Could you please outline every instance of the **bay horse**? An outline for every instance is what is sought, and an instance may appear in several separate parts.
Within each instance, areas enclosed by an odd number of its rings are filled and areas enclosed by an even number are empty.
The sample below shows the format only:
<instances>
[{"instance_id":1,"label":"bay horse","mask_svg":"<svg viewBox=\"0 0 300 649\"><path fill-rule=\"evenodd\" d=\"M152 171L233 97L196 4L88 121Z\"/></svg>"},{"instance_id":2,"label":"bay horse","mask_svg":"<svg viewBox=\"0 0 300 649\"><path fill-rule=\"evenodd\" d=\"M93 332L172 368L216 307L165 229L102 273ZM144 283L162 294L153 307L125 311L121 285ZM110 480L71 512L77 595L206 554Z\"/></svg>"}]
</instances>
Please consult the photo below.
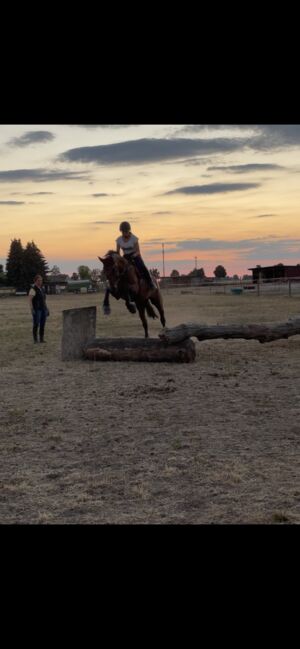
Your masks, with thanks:
<instances>
[{"instance_id":1,"label":"bay horse","mask_svg":"<svg viewBox=\"0 0 300 649\"><path fill-rule=\"evenodd\" d=\"M145 309L149 317L158 318L150 302L156 307L159 313L162 326L164 327L166 323L161 293L156 279L152 277L155 288L150 288L146 280L142 277L140 277L134 263L130 262L114 251L109 250L103 258L99 257L104 267L104 272L109 284L103 305L104 313L109 314L109 293L117 299L124 299L128 310L132 313L136 313L137 308L145 333L145 338L148 338L148 325L145 313Z\"/></svg>"}]
</instances>

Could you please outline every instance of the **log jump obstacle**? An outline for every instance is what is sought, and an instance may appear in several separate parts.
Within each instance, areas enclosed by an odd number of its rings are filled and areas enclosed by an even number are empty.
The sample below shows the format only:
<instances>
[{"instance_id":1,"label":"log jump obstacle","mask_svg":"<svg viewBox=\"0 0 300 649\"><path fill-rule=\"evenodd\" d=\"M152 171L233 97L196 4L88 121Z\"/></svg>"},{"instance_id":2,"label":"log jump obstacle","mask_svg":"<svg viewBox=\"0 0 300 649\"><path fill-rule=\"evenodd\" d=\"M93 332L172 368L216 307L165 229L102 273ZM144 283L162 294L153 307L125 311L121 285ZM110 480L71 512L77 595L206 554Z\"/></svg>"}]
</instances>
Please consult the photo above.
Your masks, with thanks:
<instances>
[{"instance_id":1,"label":"log jump obstacle","mask_svg":"<svg viewBox=\"0 0 300 649\"><path fill-rule=\"evenodd\" d=\"M178 362L191 362L195 360L196 354L195 343L189 338L196 337L199 341L220 338L227 339L232 338L257 339L260 343L264 343L300 334L300 316L292 318L284 322L248 324L209 325L192 323L179 325L172 328L164 328L157 338L96 338L96 307L86 307L63 311L62 360L72 360L85 358L91 360L107 361Z\"/></svg>"},{"instance_id":2,"label":"log jump obstacle","mask_svg":"<svg viewBox=\"0 0 300 649\"><path fill-rule=\"evenodd\" d=\"M157 338L135 338L131 337L113 338L96 338L96 307L85 307L63 311L62 359L63 360L73 360L85 358L96 361L128 361L151 362L172 362L183 363L195 361L196 351L195 343L188 338L182 342L171 344Z\"/></svg>"}]
</instances>

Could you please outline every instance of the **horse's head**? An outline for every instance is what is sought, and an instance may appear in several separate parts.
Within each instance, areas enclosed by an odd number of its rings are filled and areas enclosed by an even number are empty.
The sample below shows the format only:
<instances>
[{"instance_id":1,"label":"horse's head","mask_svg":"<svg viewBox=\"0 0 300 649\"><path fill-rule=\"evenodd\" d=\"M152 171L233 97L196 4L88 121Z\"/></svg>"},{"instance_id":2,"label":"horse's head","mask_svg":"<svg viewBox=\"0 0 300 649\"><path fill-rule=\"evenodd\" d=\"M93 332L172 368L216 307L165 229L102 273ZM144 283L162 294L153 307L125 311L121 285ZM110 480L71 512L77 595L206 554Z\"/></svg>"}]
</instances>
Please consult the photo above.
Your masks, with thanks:
<instances>
[{"instance_id":1,"label":"horse's head","mask_svg":"<svg viewBox=\"0 0 300 649\"><path fill-rule=\"evenodd\" d=\"M128 262L116 252L109 250L103 258L99 257L100 260L103 264L103 269L106 276L111 286L114 290L118 290L118 283L121 277L124 273L128 265Z\"/></svg>"}]
</instances>

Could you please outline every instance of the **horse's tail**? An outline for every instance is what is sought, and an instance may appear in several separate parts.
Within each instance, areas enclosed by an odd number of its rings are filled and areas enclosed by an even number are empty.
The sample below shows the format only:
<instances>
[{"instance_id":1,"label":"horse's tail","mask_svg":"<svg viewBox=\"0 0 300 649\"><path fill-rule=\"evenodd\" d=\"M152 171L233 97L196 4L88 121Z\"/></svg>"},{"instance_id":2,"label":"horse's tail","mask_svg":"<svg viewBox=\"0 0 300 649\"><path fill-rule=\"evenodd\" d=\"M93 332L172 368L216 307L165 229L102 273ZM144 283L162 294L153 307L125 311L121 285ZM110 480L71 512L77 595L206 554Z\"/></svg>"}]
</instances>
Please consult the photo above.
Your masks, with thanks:
<instances>
[{"instance_id":1,"label":"horse's tail","mask_svg":"<svg viewBox=\"0 0 300 649\"><path fill-rule=\"evenodd\" d=\"M149 301L148 299L145 305L147 313L148 316L153 318L154 319L158 317L155 312Z\"/></svg>"}]
</instances>

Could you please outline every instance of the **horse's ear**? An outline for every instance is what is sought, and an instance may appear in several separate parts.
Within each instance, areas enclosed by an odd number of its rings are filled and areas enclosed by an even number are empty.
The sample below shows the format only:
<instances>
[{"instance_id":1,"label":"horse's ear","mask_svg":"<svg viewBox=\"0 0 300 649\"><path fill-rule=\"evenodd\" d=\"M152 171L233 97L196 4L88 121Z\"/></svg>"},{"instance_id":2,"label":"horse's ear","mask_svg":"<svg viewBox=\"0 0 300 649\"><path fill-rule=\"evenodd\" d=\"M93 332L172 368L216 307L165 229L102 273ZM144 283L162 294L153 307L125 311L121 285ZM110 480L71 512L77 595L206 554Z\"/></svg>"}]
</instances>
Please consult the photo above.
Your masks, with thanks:
<instances>
[{"instance_id":1,"label":"horse's ear","mask_svg":"<svg viewBox=\"0 0 300 649\"><path fill-rule=\"evenodd\" d=\"M98 257L99 260L103 263L104 263L104 259L100 257Z\"/></svg>"}]
</instances>

